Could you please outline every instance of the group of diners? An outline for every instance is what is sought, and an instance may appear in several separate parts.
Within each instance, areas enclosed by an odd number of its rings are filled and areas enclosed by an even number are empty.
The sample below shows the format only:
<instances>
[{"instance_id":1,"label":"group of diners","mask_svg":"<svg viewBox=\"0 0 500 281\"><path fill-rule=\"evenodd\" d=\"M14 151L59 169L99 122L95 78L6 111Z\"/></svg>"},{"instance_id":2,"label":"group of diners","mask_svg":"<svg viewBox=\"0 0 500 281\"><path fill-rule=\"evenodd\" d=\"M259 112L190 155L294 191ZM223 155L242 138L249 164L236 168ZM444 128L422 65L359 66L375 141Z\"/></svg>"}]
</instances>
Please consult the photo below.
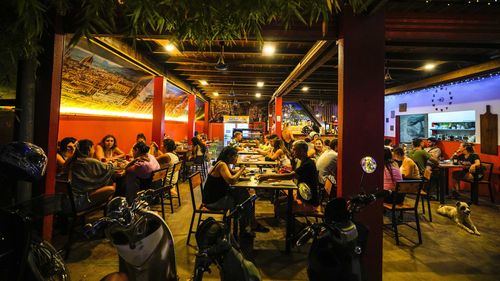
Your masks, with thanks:
<instances>
[{"instance_id":1,"label":"group of diners","mask_svg":"<svg viewBox=\"0 0 500 281\"><path fill-rule=\"evenodd\" d=\"M303 198L299 193L295 191L292 209L295 212L312 212L319 211L320 202L323 195L322 188L327 177L335 183L337 160L337 139L328 141L328 146L324 146L319 134L311 132L309 140L287 140L292 143L289 150L285 145L288 141L275 134L265 135L263 145L257 141L253 142L254 150L263 156L269 161L277 161L279 167L275 173L265 173L256 175L256 179L262 181L270 179L285 180L293 179L298 183L306 183L311 192L311 198ZM217 210L234 208L238 204L244 201L254 191L243 188L232 187L245 172L246 167L242 165L238 168L234 167L237 163L238 153L246 149L246 143L242 143L243 133L236 131L228 146L224 147L209 172L203 190L203 202L208 209ZM255 231L267 232L269 230L257 222L254 213L251 217L240 222L241 231L242 235L254 236ZM313 141L322 144L316 146Z\"/></svg>"},{"instance_id":2,"label":"group of diners","mask_svg":"<svg viewBox=\"0 0 500 281\"><path fill-rule=\"evenodd\" d=\"M72 137L66 137L59 142L57 158L59 177L67 178L71 183L77 209L82 210L101 203L116 193L126 197L130 203L134 198L141 185L141 179L148 179L153 171L166 167L172 167L181 160L175 153L176 147L175 141L169 138L164 139L162 151L154 142L148 145L144 134L139 133L129 155L118 148L116 138L112 135L106 135L99 144L94 145L93 141L88 139L77 140ZM173 177L173 182L177 182L178 174L171 175L171 170L168 175ZM175 193L175 188L170 191Z\"/></svg>"},{"instance_id":3,"label":"group of diners","mask_svg":"<svg viewBox=\"0 0 500 281\"><path fill-rule=\"evenodd\" d=\"M426 173L431 175L432 182L437 186L439 179L439 165L442 158L441 149L437 147L435 138L431 138L425 139L417 138L412 140L412 148L408 153L402 146L392 147L390 138L385 140L384 151L384 189L389 190L394 190L397 182L406 179L422 179ZM481 162L479 156L474 152L473 143L462 142L452 156L450 160L457 162L466 167L452 172L453 184L453 188L451 198L456 199L460 198L459 190L460 184L460 180L465 179L472 180L472 173L482 173ZM392 202L393 198L398 203L402 203L405 198L400 196L396 198L388 197L387 202Z\"/></svg>"}]
</instances>

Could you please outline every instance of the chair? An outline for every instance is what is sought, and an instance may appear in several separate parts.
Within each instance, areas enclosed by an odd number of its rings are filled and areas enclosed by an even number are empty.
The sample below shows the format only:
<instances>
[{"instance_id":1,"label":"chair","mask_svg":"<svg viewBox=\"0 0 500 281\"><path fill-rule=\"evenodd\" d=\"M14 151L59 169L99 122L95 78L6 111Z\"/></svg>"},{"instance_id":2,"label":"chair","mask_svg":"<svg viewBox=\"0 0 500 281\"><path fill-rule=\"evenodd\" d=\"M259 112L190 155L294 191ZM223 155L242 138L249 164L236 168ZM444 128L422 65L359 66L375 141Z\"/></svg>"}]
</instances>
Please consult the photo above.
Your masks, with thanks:
<instances>
[{"instance_id":1,"label":"chair","mask_svg":"<svg viewBox=\"0 0 500 281\"><path fill-rule=\"evenodd\" d=\"M483 176L482 178L478 180L478 184L477 188L473 188L474 183L473 180L460 179L462 180L460 181L468 182L471 186L471 200L477 199L478 193L478 189L481 184L487 184L489 189L490 199L492 203L495 203L495 199L493 191L493 187L491 183L491 178L493 170L493 163L485 162L481 162L481 163L483 170Z\"/></svg>"},{"instance_id":2,"label":"chair","mask_svg":"<svg viewBox=\"0 0 500 281\"><path fill-rule=\"evenodd\" d=\"M182 162L178 162L172 166L171 172L166 179L166 185L165 183L167 194L168 194L168 198L170 202L171 213L174 213L173 200L173 199L177 198L179 206L181 206L180 192L178 183L180 178L180 172L182 168ZM171 191L172 186L176 188L177 195L173 196L171 192ZM177 173L177 179L174 183L174 175L176 175Z\"/></svg>"},{"instance_id":3,"label":"chair","mask_svg":"<svg viewBox=\"0 0 500 281\"><path fill-rule=\"evenodd\" d=\"M114 192L114 186L106 186L101 188L101 190L109 191L109 194L107 199L100 203L82 210L77 210L76 206L74 193L72 188L70 179L64 180L60 179L56 179L56 187L55 185L56 192L61 192L67 194L70 203L68 217L70 221L68 231L68 238L65 247L65 254L64 258L67 259L69 255L71 249L71 245L73 241L74 228L75 228L77 220L84 219L86 215L99 210L103 210L103 215L105 215L106 210L106 206L112 196ZM89 195L92 197L92 194Z\"/></svg>"},{"instance_id":4,"label":"chair","mask_svg":"<svg viewBox=\"0 0 500 281\"><path fill-rule=\"evenodd\" d=\"M202 184L202 180L200 172L193 173L188 179L190 188L191 199L193 210L193 212L190 225L186 244L189 245L191 234L196 233L197 230L193 231L193 227L194 221L196 214L199 214L197 225L196 230L202 221L202 215L206 214L219 215L223 215L224 220L226 215L227 210L210 210L205 207L202 202L199 206L196 202L195 195L195 190L200 190L201 194Z\"/></svg>"},{"instance_id":5,"label":"chair","mask_svg":"<svg viewBox=\"0 0 500 281\"><path fill-rule=\"evenodd\" d=\"M403 224L417 231L418 237L418 243L422 245L422 238L420 225L418 211L418 206L423 185L423 180L404 180L396 183L396 188L392 195L394 199L399 195L405 195L409 194L415 196L415 203L408 203L406 197L404 202L400 204L396 204L395 200L391 203L384 203L383 205L385 210L391 211L391 223L389 224L392 228L395 234L396 245L399 245L399 238L398 225ZM414 227L404 220L404 216L405 212L413 212L415 219L416 227ZM399 216L396 216L396 212L399 212Z\"/></svg>"},{"instance_id":6,"label":"chair","mask_svg":"<svg viewBox=\"0 0 500 281\"><path fill-rule=\"evenodd\" d=\"M305 218L308 223L309 223L308 217L316 218L315 219L317 223L319 219L324 219L324 206L327 204L322 204L322 210L318 211L308 211L310 212L304 211L297 211L293 212L293 214L294 218L298 217L302 217ZM327 177L325 180L324 191L325 191L327 200L326 203L328 203L331 197L331 193L333 189L334 191L334 186L331 180Z\"/></svg>"},{"instance_id":7,"label":"chair","mask_svg":"<svg viewBox=\"0 0 500 281\"><path fill-rule=\"evenodd\" d=\"M161 209L163 219L165 219L164 200L165 194L165 190L169 190L167 186L166 187L167 176L169 168L167 167L163 168L153 171L151 174L150 182L149 186L144 186L145 189L149 188L153 189L156 193L160 195L160 199Z\"/></svg>"},{"instance_id":8,"label":"chair","mask_svg":"<svg viewBox=\"0 0 500 281\"><path fill-rule=\"evenodd\" d=\"M432 222L432 216L430 202L430 194L431 182L432 170L428 168L426 168L422 179L424 182L424 186L420 193L421 198L422 212L425 216L425 206L424 202L426 199L427 203L427 207L428 211L429 221ZM425 190L423 190L424 188L425 186Z\"/></svg>"},{"instance_id":9,"label":"chair","mask_svg":"<svg viewBox=\"0 0 500 281\"><path fill-rule=\"evenodd\" d=\"M208 172L207 167L208 166L206 160L207 154L207 150L200 156L194 156L196 157L192 161L186 162L187 167L188 165L188 170L192 173L197 172L197 171L201 172L202 179L205 180L207 176ZM193 150L193 155L197 155L194 152Z\"/></svg>"}]
</instances>

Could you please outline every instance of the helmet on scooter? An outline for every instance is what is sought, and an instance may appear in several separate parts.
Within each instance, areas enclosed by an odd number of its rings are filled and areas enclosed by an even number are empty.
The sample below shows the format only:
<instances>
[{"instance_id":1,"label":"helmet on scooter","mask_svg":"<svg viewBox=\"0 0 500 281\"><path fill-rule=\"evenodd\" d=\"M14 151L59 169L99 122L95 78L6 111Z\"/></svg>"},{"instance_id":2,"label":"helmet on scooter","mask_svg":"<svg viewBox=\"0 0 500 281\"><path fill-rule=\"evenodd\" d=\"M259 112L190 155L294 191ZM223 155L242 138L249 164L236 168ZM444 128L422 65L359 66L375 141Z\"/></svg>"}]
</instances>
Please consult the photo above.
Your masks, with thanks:
<instances>
[{"instance_id":1,"label":"helmet on scooter","mask_svg":"<svg viewBox=\"0 0 500 281\"><path fill-rule=\"evenodd\" d=\"M32 181L36 181L42 178L45 173L47 162L47 157L41 148L33 144L26 142L12 142L0 147L0 169L4 175L20 180Z\"/></svg>"},{"instance_id":2,"label":"helmet on scooter","mask_svg":"<svg viewBox=\"0 0 500 281\"><path fill-rule=\"evenodd\" d=\"M125 225L130 223L132 219L132 215L129 206L125 197L115 197L108 203L107 208L107 216L113 219L117 219L120 223Z\"/></svg>"}]
</instances>

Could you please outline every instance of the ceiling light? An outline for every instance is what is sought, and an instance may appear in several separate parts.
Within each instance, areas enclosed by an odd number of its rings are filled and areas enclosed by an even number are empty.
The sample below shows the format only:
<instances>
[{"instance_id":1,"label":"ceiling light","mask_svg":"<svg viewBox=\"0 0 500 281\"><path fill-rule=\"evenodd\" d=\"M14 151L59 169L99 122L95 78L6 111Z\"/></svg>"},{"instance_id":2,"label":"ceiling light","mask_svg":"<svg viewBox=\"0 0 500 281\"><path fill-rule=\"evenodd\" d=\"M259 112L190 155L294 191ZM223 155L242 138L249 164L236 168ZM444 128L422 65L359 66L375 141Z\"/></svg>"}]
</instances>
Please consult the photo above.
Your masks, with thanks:
<instances>
[{"instance_id":1,"label":"ceiling light","mask_svg":"<svg viewBox=\"0 0 500 281\"><path fill-rule=\"evenodd\" d=\"M270 44L265 44L263 48L263 55L266 56L271 56L275 53L275 49L276 50L274 45Z\"/></svg>"},{"instance_id":2,"label":"ceiling light","mask_svg":"<svg viewBox=\"0 0 500 281\"><path fill-rule=\"evenodd\" d=\"M219 93L217 92L213 92L213 96L219 96Z\"/></svg>"},{"instance_id":3,"label":"ceiling light","mask_svg":"<svg viewBox=\"0 0 500 281\"><path fill-rule=\"evenodd\" d=\"M198 81L202 84L200 85L208 85L208 82L205 80L200 80Z\"/></svg>"},{"instance_id":4,"label":"ceiling light","mask_svg":"<svg viewBox=\"0 0 500 281\"><path fill-rule=\"evenodd\" d=\"M261 96L261 93L257 93L254 95L258 98L262 97Z\"/></svg>"},{"instance_id":5,"label":"ceiling light","mask_svg":"<svg viewBox=\"0 0 500 281\"><path fill-rule=\"evenodd\" d=\"M309 88L310 87L305 86L303 87L302 88L303 93L304 92L308 92Z\"/></svg>"},{"instance_id":6,"label":"ceiling light","mask_svg":"<svg viewBox=\"0 0 500 281\"><path fill-rule=\"evenodd\" d=\"M260 81L258 82L257 83L257 87L263 87L264 86L264 82Z\"/></svg>"},{"instance_id":7,"label":"ceiling light","mask_svg":"<svg viewBox=\"0 0 500 281\"><path fill-rule=\"evenodd\" d=\"M436 64L434 63L428 63L424 65L423 68L423 69L428 71L433 70L436 66Z\"/></svg>"},{"instance_id":8,"label":"ceiling light","mask_svg":"<svg viewBox=\"0 0 500 281\"><path fill-rule=\"evenodd\" d=\"M315 115L317 118L321 116L319 115L321 114L317 113Z\"/></svg>"},{"instance_id":9,"label":"ceiling light","mask_svg":"<svg viewBox=\"0 0 500 281\"><path fill-rule=\"evenodd\" d=\"M168 52L172 52L176 49L174 45L170 43L168 44L164 47Z\"/></svg>"}]
</instances>

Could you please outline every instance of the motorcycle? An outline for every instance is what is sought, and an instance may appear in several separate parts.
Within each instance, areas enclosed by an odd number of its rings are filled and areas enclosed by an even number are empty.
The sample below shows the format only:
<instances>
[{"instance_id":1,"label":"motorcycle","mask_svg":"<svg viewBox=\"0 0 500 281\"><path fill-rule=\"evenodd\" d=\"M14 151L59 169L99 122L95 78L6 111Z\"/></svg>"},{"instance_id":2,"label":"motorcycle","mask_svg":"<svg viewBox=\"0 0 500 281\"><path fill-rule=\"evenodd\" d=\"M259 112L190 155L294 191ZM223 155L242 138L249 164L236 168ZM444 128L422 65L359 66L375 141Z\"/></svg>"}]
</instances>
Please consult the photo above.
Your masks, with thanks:
<instances>
[{"instance_id":1,"label":"motorcycle","mask_svg":"<svg viewBox=\"0 0 500 281\"><path fill-rule=\"evenodd\" d=\"M113 273L103 279L105 280L119 280L121 277L112 278L111 276L117 276L124 275L128 278L122 280L140 281L178 281L176 265L173 236L168 226L162 218L154 212L150 211L149 206L157 196L154 190L147 190L138 193L137 197L129 207L125 197L117 197L111 200L107 207L107 216L100 219L92 224L86 224L84 233L88 237L94 236L103 229L106 236L117 250L119 257L119 272L122 274Z\"/></svg>"},{"instance_id":2,"label":"motorcycle","mask_svg":"<svg viewBox=\"0 0 500 281\"><path fill-rule=\"evenodd\" d=\"M253 207L253 202L257 199L257 195L253 195L237 206L225 219L223 223L216 221L211 217L203 221L199 226L195 236L199 250L196 256L193 281L201 281L203 277L204 272L211 272L210 269L211 264L216 264L220 272L221 281L261 281L260 273L253 263L244 258L234 237L231 233L230 224L231 219L237 220L242 216L250 212Z\"/></svg>"},{"instance_id":3,"label":"motorcycle","mask_svg":"<svg viewBox=\"0 0 500 281\"><path fill-rule=\"evenodd\" d=\"M34 226L46 216L70 210L63 206L69 206L68 198L61 194L37 196L29 200L0 209L0 280L26 280L30 281L55 280L71 280L62 257L50 243L40 238ZM0 147L0 177L3 182L11 180L13 185L19 180L35 182L43 177L47 163L47 158L41 147L25 142L13 142ZM9 185L2 185L3 189Z\"/></svg>"},{"instance_id":4,"label":"motorcycle","mask_svg":"<svg viewBox=\"0 0 500 281\"><path fill-rule=\"evenodd\" d=\"M368 235L368 229L363 224L356 222L354 216L366 206L380 198L386 197L390 192L384 190L369 194L362 193L348 200L341 198L337 198L332 200L326 205L325 210L324 222L313 224L305 228L299 233L296 245L300 246L306 243L312 238L313 240L308 256L308 264L307 273L310 281L329 281L333 280L354 281L359 281L363 280L363 272L360 261L361 256L366 246ZM376 163L373 158L367 159L363 158L362 163L364 173L371 173L375 171L376 167Z\"/></svg>"}]
</instances>

